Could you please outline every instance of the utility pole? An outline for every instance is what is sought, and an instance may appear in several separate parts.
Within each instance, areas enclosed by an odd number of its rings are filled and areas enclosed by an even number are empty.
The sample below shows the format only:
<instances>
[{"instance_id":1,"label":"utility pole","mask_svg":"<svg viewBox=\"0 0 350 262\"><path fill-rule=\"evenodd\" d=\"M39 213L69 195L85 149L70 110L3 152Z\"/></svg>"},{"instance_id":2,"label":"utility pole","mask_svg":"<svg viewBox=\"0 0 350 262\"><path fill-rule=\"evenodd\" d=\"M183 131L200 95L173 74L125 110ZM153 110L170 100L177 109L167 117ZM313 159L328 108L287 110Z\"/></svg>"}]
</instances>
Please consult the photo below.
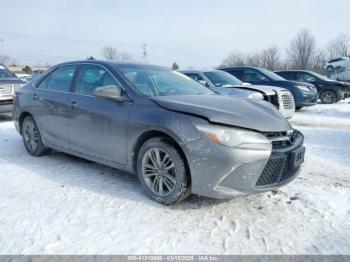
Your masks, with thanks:
<instances>
[{"instance_id":1,"label":"utility pole","mask_svg":"<svg viewBox=\"0 0 350 262\"><path fill-rule=\"evenodd\" d=\"M144 59L144 63L147 64L148 63L147 58L147 45L145 44L142 45L143 50L142 57Z\"/></svg>"},{"instance_id":2,"label":"utility pole","mask_svg":"<svg viewBox=\"0 0 350 262\"><path fill-rule=\"evenodd\" d=\"M4 41L5 41L1 36L0 40L2 51L4 48Z\"/></svg>"}]
</instances>

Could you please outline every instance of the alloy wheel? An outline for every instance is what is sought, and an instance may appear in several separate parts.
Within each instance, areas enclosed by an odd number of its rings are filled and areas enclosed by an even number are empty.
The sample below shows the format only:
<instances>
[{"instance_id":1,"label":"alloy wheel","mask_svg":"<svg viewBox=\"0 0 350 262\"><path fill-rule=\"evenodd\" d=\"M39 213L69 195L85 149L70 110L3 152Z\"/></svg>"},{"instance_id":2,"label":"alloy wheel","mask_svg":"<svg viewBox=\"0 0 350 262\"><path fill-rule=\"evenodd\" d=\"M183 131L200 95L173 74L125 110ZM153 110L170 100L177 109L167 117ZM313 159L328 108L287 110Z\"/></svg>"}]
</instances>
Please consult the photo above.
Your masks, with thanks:
<instances>
[{"instance_id":1,"label":"alloy wheel","mask_svg":"<svg viewBox=\"0 0 350 262\"><path fill-rule=\"evenodd\" d=\"M161 196L165 196L171 194L174 190L176 183L176 172L174 163L169 154L159 148L152 148L147 151L144 155L142 161L142 174L145 182L149 190L150 190L155 194Z\"/></svg>"},{"instance_id":2,"label":"alloy wheel","mask_svg":"<svg viewBox=\"0 0 350 262\"><path fill-rule=\"evenodd\" d=\"M327 104L334 103L336 99L335 96L334 92L330 91L324 91L321 96L321 100L322 102Z\"/></svg>"},{"instance_id":3,"label":"alloy wheel","mask_svg":"<svg viewBox=\"0 0 350 262\"><path fill-rule=\"evenodd\" d=\"M31 152L35 152L37 150L38 146L38 138L39 140L38 132L34 123L32 122L25 122L23 125L23 135L24 141L27 147Z\"/></svg>"}]
</instances>

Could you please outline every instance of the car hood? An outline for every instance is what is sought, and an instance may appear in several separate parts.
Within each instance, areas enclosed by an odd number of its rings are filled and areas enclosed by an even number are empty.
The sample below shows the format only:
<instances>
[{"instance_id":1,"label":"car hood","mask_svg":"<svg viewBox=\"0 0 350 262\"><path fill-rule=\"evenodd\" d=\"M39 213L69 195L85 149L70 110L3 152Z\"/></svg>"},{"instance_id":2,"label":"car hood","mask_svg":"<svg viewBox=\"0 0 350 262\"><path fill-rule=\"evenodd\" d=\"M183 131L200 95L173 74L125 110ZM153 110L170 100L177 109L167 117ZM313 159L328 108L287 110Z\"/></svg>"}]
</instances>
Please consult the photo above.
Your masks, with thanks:
<instances>
[{"instance_id":1,"label":"car hood","mask_svg":"<svg viewBox=\"0 0 350 262\"><path fill-rule=\"evenodd\" d=\"M339 81L333 80L328 80L327 82L328 84L341 85L346 86L350 86L350 84L346 82Z\"/></svg>"},{"instance_id":2,"label":"car hood","mask_svg":"<svg viewBox=\"0 0 350 262\"><path fill-rule=\"evenodd\" d=\"M225 87L220 87L223 88L235 88L244 89L248 91L256 91L262 93L266 94L264 95L270 95L268 96L275 95L277 91L278 92L283 91L287 91L287 89L275 86L261 85L234 85L228 86L228 85Z\"/></svg>"},{"instance_id":3,"label":"car hood","mask_svg":"<svg viewBox=\"0 0 350 262\"><path fill-rule=\"evenodd\" d=\"M301 85L308 87L310 88L308 89L315 91L313 92L317 92L317 91L316 87L312 84L305 82L296 81L286 80L282 80L278 81L275 81L273 82L275 86L276 84L278 87L280 83L282 85L280 86L286 85L286 84L290 86L294 86Z\"/></svg>"},{"instance_id":4,"label":"car hood","mask_svg":"<svg viewBox=\"0 0 350 262\"><path fill-rule=\"evenodd\" d=\"M287 91L287 89L275 86L261 85L253 85L249 86L249 88L253 88L257 90L259 90L263 92L267 95L275 95L275 92Z\"/></svg>"},{"instance_id":5,"label":"car hood","mask_svg":"<svg viewBox=\"0 0 350 262\"><path fill-rule=\"evenodd\" d=\"M237 98L220 95L182 95L180 96L160 96L151 98L154 102L165 109L194 115L206 118L211 122L221 124L239 127L256 130L262 132L279 132L291 129L291 127L287 120L270 104L264 101L249 99Z\"/></svg>"}]
</instances>

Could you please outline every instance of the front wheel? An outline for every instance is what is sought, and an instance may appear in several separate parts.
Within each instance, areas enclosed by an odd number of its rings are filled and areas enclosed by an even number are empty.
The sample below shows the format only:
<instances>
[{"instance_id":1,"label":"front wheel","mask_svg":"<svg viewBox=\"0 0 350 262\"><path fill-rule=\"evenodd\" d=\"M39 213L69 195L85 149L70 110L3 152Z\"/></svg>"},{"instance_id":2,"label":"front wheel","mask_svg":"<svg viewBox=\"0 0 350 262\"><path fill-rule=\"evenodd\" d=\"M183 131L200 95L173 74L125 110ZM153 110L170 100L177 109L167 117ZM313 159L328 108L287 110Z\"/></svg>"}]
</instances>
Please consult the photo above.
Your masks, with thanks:
<instances>
[{"instance_id":1,"label":"front wheel","mask_svg":"<svg viewBox=\"0 0 350 262\"><path fill-rule=\"evenodd\" d=\"M321 101L322 104L332 104L337 102L337 97L335 92L331 90L326 90L322 92L321 91L320 97L319 97Z\"/></svg>"},{"instance_id":2,"label":"front wheel","mask_svg":"<svg viewBox=\"0 0 350 262\"><path fill-rule=\"evenodd\" d=\"M27 116L24 120L22 126L21 131L22 129L22 137L26 148L29 153L34 156L40 156L49 153L50 149L47 148L43 145L40 133L37 125L33 117L29 116Z\"/></svg>"},{"instance_id":3,"label":"front wheel","mask_svg":"<svg viewBox=\"0 0 350 262\"><path fill-rule=\"evenodd\" d=\"M190 188L189 175L187 172L185 161L178 149L164 138L158 137L160 138L153 138L145 142L138 153L137 164L137 174L139 179L147 194L154 200L162 204L170 205L181 202L183 200L190 194Z\"/></svg>"}]
</instances>

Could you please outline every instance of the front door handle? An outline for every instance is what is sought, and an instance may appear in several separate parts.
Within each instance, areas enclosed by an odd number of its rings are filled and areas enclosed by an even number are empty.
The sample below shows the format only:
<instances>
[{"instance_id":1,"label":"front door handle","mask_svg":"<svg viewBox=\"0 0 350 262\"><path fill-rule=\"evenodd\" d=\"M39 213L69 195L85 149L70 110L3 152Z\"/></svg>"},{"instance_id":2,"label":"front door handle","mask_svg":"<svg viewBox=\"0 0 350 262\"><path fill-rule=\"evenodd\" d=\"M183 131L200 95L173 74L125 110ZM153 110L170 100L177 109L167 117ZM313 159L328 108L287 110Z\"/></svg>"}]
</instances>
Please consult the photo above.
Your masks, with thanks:
<instances>
[{"instance_id":1,"label":"front door handle","mask_svg":"<svg viewBox=\"0 0 350 262\"><path fill-rule=\"evenodd\" d=\"M77 102L75 101L71 101L71 106L70 104L71 109L75 109L77 106Z\"/></svg>"}]
</instances>

